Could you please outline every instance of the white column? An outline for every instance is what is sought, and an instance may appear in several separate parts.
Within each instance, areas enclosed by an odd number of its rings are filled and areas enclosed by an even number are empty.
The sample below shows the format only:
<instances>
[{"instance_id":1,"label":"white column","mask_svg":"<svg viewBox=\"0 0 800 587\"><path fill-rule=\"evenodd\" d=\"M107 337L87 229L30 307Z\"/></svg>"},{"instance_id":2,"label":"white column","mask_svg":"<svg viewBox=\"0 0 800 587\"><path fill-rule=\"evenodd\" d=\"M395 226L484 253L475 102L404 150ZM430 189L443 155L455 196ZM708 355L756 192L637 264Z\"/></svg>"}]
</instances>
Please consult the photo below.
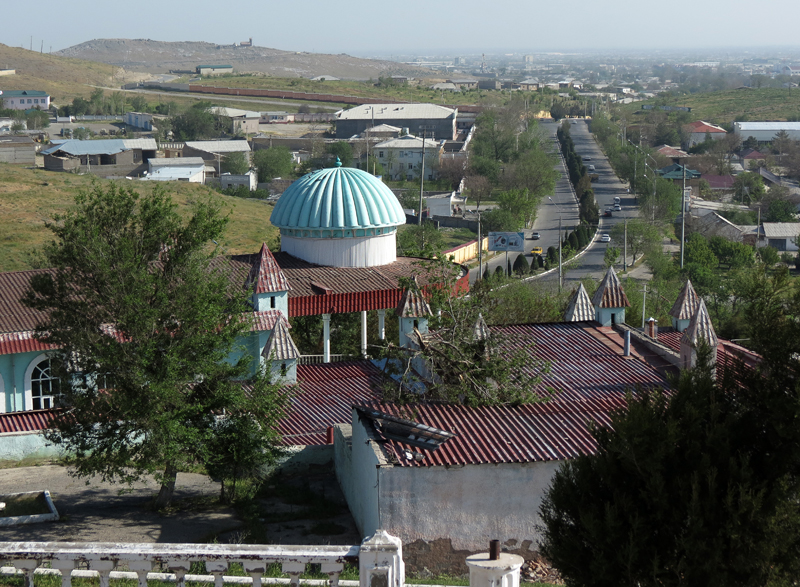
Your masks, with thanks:
<instances>
[{"instance_id":1,"label":"white column","mask_svg":"<svg viewBox=\"0 0 800 587\"><path fill-rule=\"evenodd\" d=\"M367 354L367 311L361 311L361 351L362 357L366 358Z\"/></svg>"},{"instance_id":2,"label":"white column","mask_svg":"<svg viewBox=\"0 0 800 587\"><path fill-rule=\"evenodd\" d=\"M323 363L330 363L330 322L331 314L323 314L324 339L323 348Z\"/></svg>"},{"instance_id":3,"label":"white column","mask_svg":"<svg viewBox=\"0 0 800 587\"><path fill-rule=\"evenodd\" d=\"M480 553L467 557L466 562L470 571L470 587L519 587L520 569L524 561L523 557L507 553L500 553L498 560L491 560L488 553Z\"/></svg>"},{"instance_id":4,"label":"white column","mask_svg":"<svg viewBox=\"0 0 800 587\"><path fill-rule=\"evenodd\" d=\"M386 309L381 309L377 311L378 313L378 320L379 340L385 340L385 321Z\"/></svg>"},{"instance_id":5,"label":"white column","mask_svg":"<svg viewBox=\"0 0 800 587\"><path fill-rule=\"evenodd\" d=\"M373 536L364 539L359 549L359 579L360 587L405 587L405 568L402 556L402 543L400 539L390 535L381 529L377 529Z\"/></svg>"}]
</instances>

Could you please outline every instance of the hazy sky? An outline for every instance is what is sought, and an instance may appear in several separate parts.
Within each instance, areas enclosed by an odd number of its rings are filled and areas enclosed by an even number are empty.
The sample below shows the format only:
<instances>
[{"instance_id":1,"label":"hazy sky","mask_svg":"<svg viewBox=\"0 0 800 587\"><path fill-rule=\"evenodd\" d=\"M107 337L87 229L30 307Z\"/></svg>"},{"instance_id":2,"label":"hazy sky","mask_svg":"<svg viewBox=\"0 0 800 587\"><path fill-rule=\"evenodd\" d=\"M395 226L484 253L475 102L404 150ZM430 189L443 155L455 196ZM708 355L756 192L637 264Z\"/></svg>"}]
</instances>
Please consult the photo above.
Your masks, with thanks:
<instances>
[{"instance_id":1,"label":"hazy sky","mask_svg":"<svg viewBox=\"0 0 800 587\"><path fill-rule=\"evenodd\" d=\"M44 41L44 51L54 51L97 38L146 38L165 41L207 41L217 43L239 42L252 36L256 45L286 50L364 55L410 53L455 54L489 52L567 51L586 48L607 49L684 49L713 47L798 46L799 0L766 0L757 4L749 0L675 0L665 3L625 0L573 0L569 2L510 0L405 0L397 2L371 2L348 0L295 0L291 1L257 0L222 1L198 0L187 2L144 0L128 3L99 3L95 0L40 1L33 10L26 2L3 1L0 41L6 45L31 47L38 51Z\"/></svg>"}]
</instances>

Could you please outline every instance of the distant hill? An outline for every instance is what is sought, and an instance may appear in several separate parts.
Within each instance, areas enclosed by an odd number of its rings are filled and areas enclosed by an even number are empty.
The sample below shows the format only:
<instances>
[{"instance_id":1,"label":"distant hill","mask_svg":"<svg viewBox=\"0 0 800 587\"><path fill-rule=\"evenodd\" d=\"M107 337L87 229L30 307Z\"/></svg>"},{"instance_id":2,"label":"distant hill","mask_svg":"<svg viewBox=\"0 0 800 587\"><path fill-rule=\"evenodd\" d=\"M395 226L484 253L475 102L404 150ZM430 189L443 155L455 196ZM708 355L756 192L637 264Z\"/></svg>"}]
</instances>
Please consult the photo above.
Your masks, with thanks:
<instances>
[{"instance_id":1,"label":"distant hill","mask_svg":"<svg viewBox=\"0 0 800 587\"><path fill-rule=\"evenodd\" d=\"M194 70L197 65L206 64L232 65L236 73L259 72L278 77L314 77L320 75L329 75L343 79L367 79L390 75L403 75L418 76L429 71L394 62L363 59L343 54L336 55L300 52L292 52L256 46L248 47L221 45L205 42L165 42L146 39L96 39L59 51L58 55L112 64L130 71L145 71L153 73L165 73L171 70Z\"/></svg>"},{"instance_id":2,"label":"distant hill","mask_svg":"<svg viewBox=\"0 0 800 587\"><path fill-rule=\"evenodd\" d=\"M88 61L81 59L67 58L53 54L46 54L21 48L0 44L0 68L16 70L16 75L0 76L0 90L38 90L50 92L53 102L60 105L76 96L88 96L92 90L91 85L121 85L120 70L108 64ZM112 75L116 81L112 84Z\"/></svg>"}]
</instances>

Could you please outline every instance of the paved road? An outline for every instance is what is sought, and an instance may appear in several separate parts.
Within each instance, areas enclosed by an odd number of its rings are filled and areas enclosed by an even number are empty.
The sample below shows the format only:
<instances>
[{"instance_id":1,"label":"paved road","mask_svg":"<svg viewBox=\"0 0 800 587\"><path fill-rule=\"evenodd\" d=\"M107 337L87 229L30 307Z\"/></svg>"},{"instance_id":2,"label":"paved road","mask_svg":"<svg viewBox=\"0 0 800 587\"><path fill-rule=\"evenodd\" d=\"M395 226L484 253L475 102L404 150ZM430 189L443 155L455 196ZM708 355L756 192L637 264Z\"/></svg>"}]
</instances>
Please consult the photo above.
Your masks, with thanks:
<instances>
[{"instance_id":1,"label":"paved road","mask_svg":"<svg viewBox=\"0 0 800 587\"><path fill-rule=\"evenodd\" d=\"M635 198L626 191L627 186L619 180L589 131L587 122L581 120L571 125L571 135L577 152L584 160L585 165L593 165L600 179L592 184L601 214L598 236L604 233L609 233L615 225L636 215ZM565 282L574 281L590 276L596 279L602 277L604 270L604 255L608 245L595 240L590 246L588 250L564 276ZM621 197L622 212L614 212L613 218L602 217L604 209L613 206L614 197ZM557 275L544 279L557 279ZM615 245L622 249L621 243Z\"/></svg>"},{"instance_id":2,"label":"paved road","mask_svg":"<svg viewBox=\"0 0 800 587\"><path fill-rule=\"evenodd\" d=\"M527 259L530 265L534 257L529 253L534 246L541 246L545 254L549 246L558 247L559 237L558 231L559 215L562 221L562 236L564 228L576 226L578 222L578 206L571 188L563 160L559 157L556 167L560 178L556 181L555 192L544 199L538 211L537 217L532 228L525 231L527 237L525 244ZM558 153L558 147L555 137L557 125L551 122L539 123L553 142L553 149ZM506 254L499 254L488 262L484 262L484 272L488 264L489 270L493 273L498 266L503 267L506 262ZM477 267L470 270L470 283L474 283L478 275ZM530 239L531 232L540 232L541 238L535 241ZM512 263L518 253L509 253L509 258Z\"/></svg>"}]
</instances>

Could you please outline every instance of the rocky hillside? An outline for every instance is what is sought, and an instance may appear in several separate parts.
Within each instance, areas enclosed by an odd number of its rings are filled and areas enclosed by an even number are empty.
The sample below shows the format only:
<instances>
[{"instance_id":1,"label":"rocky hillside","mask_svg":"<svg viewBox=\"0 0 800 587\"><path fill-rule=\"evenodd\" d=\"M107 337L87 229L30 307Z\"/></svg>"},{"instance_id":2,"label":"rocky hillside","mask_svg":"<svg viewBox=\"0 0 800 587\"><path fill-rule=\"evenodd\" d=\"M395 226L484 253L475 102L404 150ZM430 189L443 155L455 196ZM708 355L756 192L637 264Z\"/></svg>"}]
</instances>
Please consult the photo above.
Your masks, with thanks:
<instances>
[{"instance_id":1,"label":"rocky hillside","mask_svg":"<svg viewBox=\"0 0 800 587\"><path fill-rule=\"evenodd\" d=\"M205 42L165 42L146 39L96 39L59 51L58 55L111 64L122 67L130 71L145 71L155 73L165 73L171 70L193 70L199 64L219 64L232 65L235 72L260 72L279 77L314 77L320 75L329 75L344 79L367 79L390 75L403 75L418 76L428 71L393 62L362 59L343 54L335 55L300 52L291 52L257 46L249 47L221 45Z\"/></svg>"}]
</instances>

